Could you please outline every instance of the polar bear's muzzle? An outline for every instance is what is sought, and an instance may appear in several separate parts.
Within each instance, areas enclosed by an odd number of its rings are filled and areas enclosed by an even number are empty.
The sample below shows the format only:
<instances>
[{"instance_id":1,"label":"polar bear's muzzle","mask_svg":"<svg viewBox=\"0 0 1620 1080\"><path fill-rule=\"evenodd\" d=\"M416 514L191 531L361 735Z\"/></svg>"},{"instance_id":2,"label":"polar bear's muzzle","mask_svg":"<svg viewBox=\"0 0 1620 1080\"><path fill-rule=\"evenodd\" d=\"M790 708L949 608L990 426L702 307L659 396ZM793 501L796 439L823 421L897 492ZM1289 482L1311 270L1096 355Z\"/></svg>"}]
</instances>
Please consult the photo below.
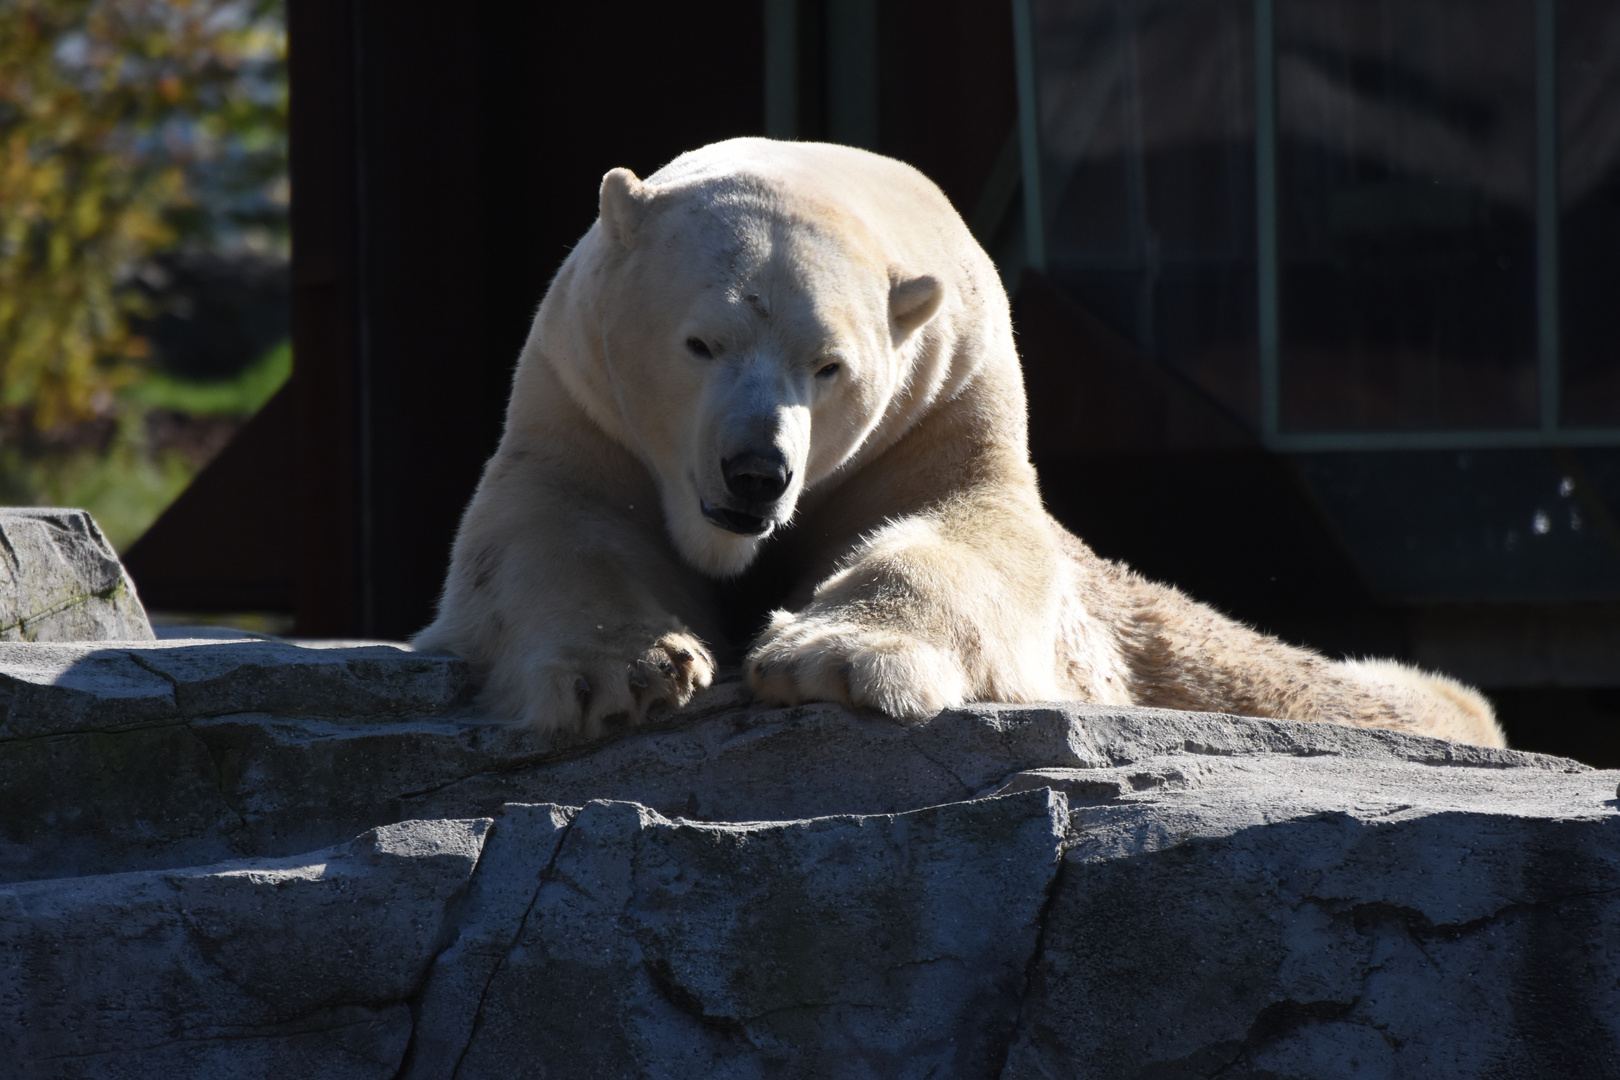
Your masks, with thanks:
<instances>
[{"instance_id":1,"label":"polar bear's muzzle","mask_svg":"<svg viewBox=\"0 0 1620 1080\"><path fill-rule=\"evenodd\" d=\"M722 460L721 471L732 506L714 506L706 499L701 502L702 513L708 521L728 531L742 535L757 536L766 533L775 523L777 505L792 482L793 474L784 455L772 447L764 450L749 449Z\"/></svg>"}]
</instances>

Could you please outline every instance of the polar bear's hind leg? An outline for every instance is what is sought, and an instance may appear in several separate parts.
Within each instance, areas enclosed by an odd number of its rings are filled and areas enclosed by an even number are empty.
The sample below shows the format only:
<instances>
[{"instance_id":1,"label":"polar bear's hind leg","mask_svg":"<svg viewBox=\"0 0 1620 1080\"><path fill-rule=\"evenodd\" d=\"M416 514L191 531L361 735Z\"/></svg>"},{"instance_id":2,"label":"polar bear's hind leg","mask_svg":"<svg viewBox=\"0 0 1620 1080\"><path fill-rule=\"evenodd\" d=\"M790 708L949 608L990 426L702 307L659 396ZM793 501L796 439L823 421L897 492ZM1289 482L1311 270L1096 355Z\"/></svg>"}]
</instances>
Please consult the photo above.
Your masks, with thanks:
<instances>
[{"instance_id":1,"label":"polar bear's hind leg","mask_svg":"<svg viewBox=\"0 0 1620 1080\"><path fill-rule=\"evenodd\" d=\"M1507 742L1490 703L1482 694L1452 678L1392 660L1368 659L1344 661L1342 667L1351 677L1402 699L1410 716L1410 730L1455 741L1486 746L1505 747Z\"/></svg>"}]
</instances>

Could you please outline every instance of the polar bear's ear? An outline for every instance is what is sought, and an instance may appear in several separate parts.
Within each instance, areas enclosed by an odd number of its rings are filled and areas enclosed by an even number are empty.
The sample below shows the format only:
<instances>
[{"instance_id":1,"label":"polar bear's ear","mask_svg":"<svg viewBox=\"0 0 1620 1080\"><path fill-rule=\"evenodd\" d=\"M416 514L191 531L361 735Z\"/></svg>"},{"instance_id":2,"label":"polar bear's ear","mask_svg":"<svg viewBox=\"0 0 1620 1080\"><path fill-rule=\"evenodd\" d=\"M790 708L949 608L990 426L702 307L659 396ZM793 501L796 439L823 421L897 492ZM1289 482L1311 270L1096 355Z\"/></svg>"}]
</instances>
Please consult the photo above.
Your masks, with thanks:
<instances>
[{"instance_id":1,"label":"polar bear's ear","mask_svg":"<svg viewBox=\"0 0 1620 1080\"><path fill-rule=\"evenodd\" d=\"M629 169L615 168L606 173L601 183L599 215L604 229L621 247L629 248L634 246L634 234L644 218L654 192Z\"/></svg>"},{"instance_id":2,"label":"polar bear's ear","mask_svg":"<svg viewBox=\"0 0 1620 1080\"><path fill-rule=\"evenodd\" d=\"M892 268L890 272L891 285L890 296L891 318L896 329L896 341L904 339L928 322L938 310L943 299L944 289L939 280L929 274L909 278Z\"/></svg>"}]
</instances>

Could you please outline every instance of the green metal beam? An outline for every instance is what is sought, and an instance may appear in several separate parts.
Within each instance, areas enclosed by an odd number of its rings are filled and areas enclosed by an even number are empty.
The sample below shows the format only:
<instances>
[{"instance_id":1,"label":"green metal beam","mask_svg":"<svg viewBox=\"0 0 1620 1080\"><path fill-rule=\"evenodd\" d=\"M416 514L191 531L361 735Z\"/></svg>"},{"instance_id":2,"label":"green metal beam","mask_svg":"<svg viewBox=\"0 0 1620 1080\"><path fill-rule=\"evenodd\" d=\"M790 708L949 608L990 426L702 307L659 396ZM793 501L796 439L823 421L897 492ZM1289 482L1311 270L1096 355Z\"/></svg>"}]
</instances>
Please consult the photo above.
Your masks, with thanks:
<instances>
[{"instance_id":1,"label":"green metal beam","mask_svg":"<svg viewBox=\"0 0 1620 1080\"><path fill-rule=\"evenodd\" d=\"M1262 439L1269 443L1280 433L1280 319L1277 184L1277 120L1274 0L1255 0L1255 138L1258 320L1257 342L1260 373L1260 410Z\"/></svg>"},{"instance_id":2,"label":"green metal beam","mask_svg":"<svg viewBox=\"0 0 1620 1080\"><path fill-rule=\"evenodd\" d=\"M1558 137L1556 23L1556 0L1535 0L1535 152L1536 298L1540 421L1542 430L1551 433L1559 428L1561 387L1558 216Z\"/></svg>"},{"instance_id":3,"label":"green metal beam","mask_svg":"<svg viewBox=\"0 0 1620 1080\"><path fill-rule=\"evenodd\" d=\"M1268 449L1281 452L1506 449L1519 448L1603 446L1620 445L1620 428L1558 429L1550 432L1537 428L1470 430L1292 432L1277 433L1264 441Z\"/></svg>"},{"instance_id":4,"label":"green metal beam","mask_svg":"<svg viewBox=\"0 0 1620 1080\"><path fill-rule=\"evenodd\" d=\"M773 138L790 140L799 137L800 89L799 54L799 0L763 0L765 45L764 72L765 88L765 134Z\"/></svg>"},{"instance_id":5,"label":"green metal beam","mask_svg":"<svg viewBox=\"0 0 1620 1080\"><path fill-rule=\"evenodd\" d=\"M1023 206L1026 234L1026 264L1037 271L1046 270L1044 224L1044 204L1042 191L1039 144L1039 114L1035 65L1031 0L1012 0L1023 184Z\"/></svg>"}]
</instances>

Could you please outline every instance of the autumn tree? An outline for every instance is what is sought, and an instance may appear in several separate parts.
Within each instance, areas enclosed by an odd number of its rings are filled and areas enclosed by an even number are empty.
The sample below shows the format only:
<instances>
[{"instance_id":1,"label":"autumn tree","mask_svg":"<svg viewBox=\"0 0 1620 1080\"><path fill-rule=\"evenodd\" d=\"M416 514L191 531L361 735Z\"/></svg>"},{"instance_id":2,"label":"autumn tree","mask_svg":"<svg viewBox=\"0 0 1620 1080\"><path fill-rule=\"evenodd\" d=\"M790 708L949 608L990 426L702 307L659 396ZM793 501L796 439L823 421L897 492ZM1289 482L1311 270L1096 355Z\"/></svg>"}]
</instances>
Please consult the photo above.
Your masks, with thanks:
<instances>
[{"instance_id":1,"label":"autumn tree","mask_svg":"<svg viewBox=\"0 0 1620 1080\"><path fill-rule=\"evenodd\" d=\"M116 389L136 377L150 346L131 325L150 305L135 279L156 255L217 226L219 214L210 212L208 184L261 183L280 166L285 128L284 32L273 0L0 0L0 403L14 426L42 430L110 413Z\"/></svg>"}]
</instances>

